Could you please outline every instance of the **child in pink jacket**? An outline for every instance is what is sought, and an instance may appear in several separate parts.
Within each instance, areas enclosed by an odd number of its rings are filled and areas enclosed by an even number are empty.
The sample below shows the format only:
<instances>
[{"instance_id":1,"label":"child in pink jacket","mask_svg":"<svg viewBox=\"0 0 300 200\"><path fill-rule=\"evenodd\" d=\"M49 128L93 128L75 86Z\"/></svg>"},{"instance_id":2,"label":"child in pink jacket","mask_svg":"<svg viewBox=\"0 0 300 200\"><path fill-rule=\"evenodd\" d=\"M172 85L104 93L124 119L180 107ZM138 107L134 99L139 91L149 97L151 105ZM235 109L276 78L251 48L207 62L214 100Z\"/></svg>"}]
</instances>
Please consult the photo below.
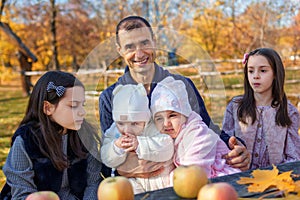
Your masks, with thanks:
<instances>
[{"instance_id":1,"label":"child in pink jacket","mask_svg":"<svg viewBox=\"0 0 300 200\"><path fill-rule=\"evenodd\" d=\"M153 92L151 98L151 110L154 120L155 125L160 132L170 135L174 139L175 151L173 159L175 166L196 164L204 168L209 178L240 172L241 171L226 164L226 160L221 157L226 154L230 151L230 150L217 134L207 127L207 126L202 120L201 116L196 113L192 110L188 100L188 97L184 83L180 80L176 80L172 77L168 77L158 83Z\"/></svg>"}]
</instances>

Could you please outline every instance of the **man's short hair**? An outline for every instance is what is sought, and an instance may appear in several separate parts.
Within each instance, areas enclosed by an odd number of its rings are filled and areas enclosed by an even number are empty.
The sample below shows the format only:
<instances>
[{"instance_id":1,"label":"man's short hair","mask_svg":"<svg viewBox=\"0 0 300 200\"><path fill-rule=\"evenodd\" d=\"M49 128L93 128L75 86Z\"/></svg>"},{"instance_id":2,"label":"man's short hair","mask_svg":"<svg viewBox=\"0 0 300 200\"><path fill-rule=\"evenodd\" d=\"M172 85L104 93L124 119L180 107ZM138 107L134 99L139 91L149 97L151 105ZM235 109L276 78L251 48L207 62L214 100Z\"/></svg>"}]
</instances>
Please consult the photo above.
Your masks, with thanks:
<instances>
[{"instance_id":1,"label":"man's short hair","mask_svg":"<svg viewBox=\"0 0 300 200\"><path fill-rule=\"evenodd\" d=\"M130 31L131 30L144 27L148 27L152 37L153 39L154 35L152 28L150 24L145 18L138 16L129 16L124 18L118 23L118 24L116 28L116 41L118 45L120 45L119 36L119 31L122 30Z\"/></svg>"}]
</instances>

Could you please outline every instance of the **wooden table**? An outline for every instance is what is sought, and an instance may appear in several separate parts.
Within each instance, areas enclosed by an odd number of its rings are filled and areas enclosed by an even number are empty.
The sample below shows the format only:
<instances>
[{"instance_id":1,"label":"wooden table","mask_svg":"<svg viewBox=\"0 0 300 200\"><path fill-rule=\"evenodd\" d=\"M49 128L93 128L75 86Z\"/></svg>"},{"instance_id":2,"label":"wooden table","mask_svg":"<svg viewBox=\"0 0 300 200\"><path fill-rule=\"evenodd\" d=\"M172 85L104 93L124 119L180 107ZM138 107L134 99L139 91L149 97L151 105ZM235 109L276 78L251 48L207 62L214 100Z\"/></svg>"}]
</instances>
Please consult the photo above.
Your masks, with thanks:
<instances>
[{"instance_id":1,"label":"wooden table","mask_svg":"<svg viewBox=\"0 0 300 200\"><path fill-rule=\"evenodd\" d=\"M211 182L227 182L231 184L236 190L238 193L239 197L244 198L256 198L260 197L263 193L248 193L247 190L247 185L240 185L235 182L241 178L239 177L250 177L253 170L249 170L244 172L243 172L225 176L210 179ZM148 192L135 195L135 200L177 200L184 199L177 196L172 187L171 187L163 189L149 192ZM294 162L277 165L278 170L281 172L289 171L293 170L293 174L300 174L300 161L296 161L298 162ZM268 167L266 168L261 168L264 169L271 169L274 167ZM300 178L296 178L293 180L300 180Z\"/></svg>"}]
</instances>

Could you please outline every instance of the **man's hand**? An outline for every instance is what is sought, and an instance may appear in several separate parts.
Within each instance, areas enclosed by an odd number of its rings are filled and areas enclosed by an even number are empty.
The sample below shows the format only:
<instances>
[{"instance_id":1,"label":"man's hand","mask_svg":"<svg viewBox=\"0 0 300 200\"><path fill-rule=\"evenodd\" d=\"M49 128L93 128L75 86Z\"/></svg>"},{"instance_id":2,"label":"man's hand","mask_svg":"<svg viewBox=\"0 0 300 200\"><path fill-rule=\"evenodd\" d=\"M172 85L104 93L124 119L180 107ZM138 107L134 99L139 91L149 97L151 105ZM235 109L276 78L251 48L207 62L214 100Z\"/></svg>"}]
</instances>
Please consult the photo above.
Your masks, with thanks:
<instances>
[{"instance_id":1,"label":"man's hand","mask_svg":"<svg viewBox=\"0 0 300 200\"><path fill-rule=\"evenodd\" d=\"M226 163L230 165L235 168L239 168L240 170L244 171L249 169L251 160L251 156L250 154L244 145L235 138L237 137L232 136L229 140L229 146L231 150L228 154L223 157L226 159Z\"/></svg>"}]
</instances>

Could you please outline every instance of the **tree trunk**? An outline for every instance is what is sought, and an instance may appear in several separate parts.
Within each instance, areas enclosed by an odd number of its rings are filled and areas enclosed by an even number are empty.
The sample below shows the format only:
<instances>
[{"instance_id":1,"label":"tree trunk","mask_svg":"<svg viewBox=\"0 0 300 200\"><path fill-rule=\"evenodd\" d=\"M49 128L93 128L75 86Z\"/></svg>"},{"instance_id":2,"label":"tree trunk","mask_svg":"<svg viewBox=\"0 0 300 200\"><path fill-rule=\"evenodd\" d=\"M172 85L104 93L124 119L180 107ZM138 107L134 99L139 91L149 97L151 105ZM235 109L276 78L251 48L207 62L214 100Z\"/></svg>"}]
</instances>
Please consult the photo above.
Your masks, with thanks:
<instances>
[{"instance_id":1,"label":"tree trunk","mask_svg":"<svg viewBox=\"0 0 300 200\"><path fill-rule=\"evenodd\" d=\"M0 22L1 20L3 11L6 1L7 0L1 0L0 14Z\"/></svg>"},{"instance_id":2,"label":"tree trunk","mask_svg":"<svg viewBox=\"0 0 300 200\"><path fill-rule=\"evenodd\" d=\"M52 65L54 69L59 70L60 70L60 68L58 58L57 46L56 31L56 16L57 12L56 14L55 0L50 0L52 9L51 26L52 42L52 50L53 54L52 61L53 62Z\"/></svg>"},{"instance_id":3,"label":"tree trunk","mask_svg":"<svg viewBox=\"0 0 300 200\"><path fill-rule=\"evenodd\" d=\"M18 53L18 59L20 64L21 72L21 84L22 88L23 96L29 96L31 92L31 89L33 86L31 82L31 76L26 75L25 72L27 71L31 71L32 69L32 62L28 61L28 57L19 50Z\"/></svg>"}]
</instances>

